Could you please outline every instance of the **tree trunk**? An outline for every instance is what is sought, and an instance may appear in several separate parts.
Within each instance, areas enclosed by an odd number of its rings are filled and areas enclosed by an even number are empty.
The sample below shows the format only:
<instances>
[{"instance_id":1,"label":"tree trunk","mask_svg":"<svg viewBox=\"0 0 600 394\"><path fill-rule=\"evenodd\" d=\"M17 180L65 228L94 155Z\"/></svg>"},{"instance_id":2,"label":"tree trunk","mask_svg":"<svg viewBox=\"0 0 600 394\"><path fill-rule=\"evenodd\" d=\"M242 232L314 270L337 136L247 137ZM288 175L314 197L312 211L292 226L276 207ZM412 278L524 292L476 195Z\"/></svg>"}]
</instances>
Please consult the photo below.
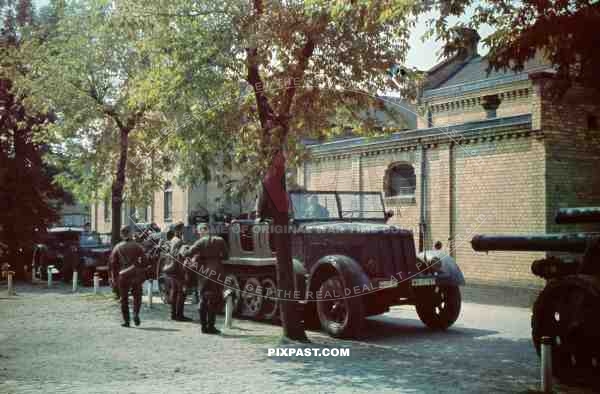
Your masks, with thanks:
<instances>
[{"instance_id":1,"label":"tree trunk","mask_svg":"<svg viewBox=\"0 0 600 394\"><path fill-rule=\"evenodd\" d=\"M123 197L123 193L126 177L126 168L128 149L128 138L129 130L125 129L121 129L120 134L120 155L118 163L116 177L112 185L112 197L111 201L112 209L111 238L111 243L114 247L120 240L121 216Z\"/></svg>"},{"instance_id":2,"label":"tree trunk","mask_svg":"<svg viewBox=\"0 0 600 394\"><path fill-rule=\"evenodd\" d=\"M294 274L291 250L291 238L289 228L288 199L285 187L285 161L273 158L272 165L265 176L259 202L257 215L262 218L269 217L273 219L272 228L277 261L276 268L278 296L280 302L283 332L284 337L294 340L307 341L298 302L299 300L294 297L295 291ZM282 158L283 153L278 153Z\"/></svg>"},{"instance_id":3,"label":"tree trunk","mask_svg":"<svg viewBox=\"0 0 600 394\"><path fill-rule=\"evenodd\" d=\"M277 230L283 229L283 231L276 231L274 239L276 248L277 260L277 286L281 293L280 301L283 332L284 337L294 340L304 341L308 341L303 325L298 302L299 300L294 298L295 291L294 280L294 273L291 252L291 237L288 230L289 218L287 211L286 213L275 217L273 223Z\"/></svg>"}]
</instances>

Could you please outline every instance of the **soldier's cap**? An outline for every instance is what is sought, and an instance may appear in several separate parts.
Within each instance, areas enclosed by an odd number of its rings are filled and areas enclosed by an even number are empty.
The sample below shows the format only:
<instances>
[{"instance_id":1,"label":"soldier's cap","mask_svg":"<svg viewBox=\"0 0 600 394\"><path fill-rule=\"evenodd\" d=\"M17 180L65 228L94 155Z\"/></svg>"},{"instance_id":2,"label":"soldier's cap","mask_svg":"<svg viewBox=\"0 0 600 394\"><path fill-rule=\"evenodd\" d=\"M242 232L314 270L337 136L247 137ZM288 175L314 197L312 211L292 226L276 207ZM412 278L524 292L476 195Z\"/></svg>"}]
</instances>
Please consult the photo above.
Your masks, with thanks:
<instances>
[{"instance_id":1,"label":"soldier's cap","mask_svg":"<svg viewBox=\"0 0 600 394\"><path fill-rule=\"evenodd\" d=\"M184 229L185 225L181 220L174 225L173 230L176 232L182 232Z\"/></svg>"},{"instance_id":2,"label":"soldier's cap","mask_svg":"<svg viewBox=\"0 0 600 394\"><path fill-rule=\"evenodd\" d=\"M130 237L131 235L131 230L129 226L122 226L120 230L120 234L122 239L125 239Z\"/></svg>"}]
</instances>

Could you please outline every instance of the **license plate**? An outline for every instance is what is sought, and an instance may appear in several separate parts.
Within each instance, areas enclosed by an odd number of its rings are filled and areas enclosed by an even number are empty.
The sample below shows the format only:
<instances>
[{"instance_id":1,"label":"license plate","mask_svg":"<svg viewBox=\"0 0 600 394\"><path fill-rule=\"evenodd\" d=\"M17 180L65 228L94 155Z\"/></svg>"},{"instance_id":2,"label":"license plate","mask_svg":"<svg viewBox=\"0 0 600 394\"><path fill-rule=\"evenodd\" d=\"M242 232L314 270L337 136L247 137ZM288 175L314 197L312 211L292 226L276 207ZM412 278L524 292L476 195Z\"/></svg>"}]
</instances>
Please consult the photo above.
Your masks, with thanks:
<instances>
[{"instance_id":1,"label":"license plate","mask_svg":"<svg viewBox=\"0 0 600 394\"><path fill-rule=\"evenodd\" d=\"M398 281L385 280L379 282L379 287L380 289L396 287L398 283Z\"/></svg>"},{"instance_id":2,"label":"license plate","mask_svg":"<svg viewBox=\"0 0 600 394\"><path fill-rule=\"evenodd\" d=\"M413 287L424 286L432 286L436 284L436 282L435 278L419 278L411 280L411 283Z\"/></svg>"}]
</instances>

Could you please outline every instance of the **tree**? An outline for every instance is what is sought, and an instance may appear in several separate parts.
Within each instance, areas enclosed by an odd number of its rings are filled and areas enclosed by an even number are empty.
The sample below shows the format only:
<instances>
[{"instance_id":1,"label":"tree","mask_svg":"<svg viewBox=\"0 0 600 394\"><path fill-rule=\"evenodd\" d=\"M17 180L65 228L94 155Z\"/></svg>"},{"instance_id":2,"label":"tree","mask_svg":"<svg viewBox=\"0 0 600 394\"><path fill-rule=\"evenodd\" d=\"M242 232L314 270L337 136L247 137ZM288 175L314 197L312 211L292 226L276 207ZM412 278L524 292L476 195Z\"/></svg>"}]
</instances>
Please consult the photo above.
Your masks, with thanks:
<instances>
[{"instance_id":1,"label":"tree","mask_svg":"<svg viewBox=\"0 0 600 394\"><path fill-rule=\"evenodd\" d=\"M8 246L11 259L18 276L23 278L26 265L31 261L31 253L35 244L40 241L47 227L58 219L58 211L63 200L69 199L62 189L51 181L55 170L42 161L42 157L48 150L47 146L39 141L40 129L54 118L51 113L32 110L25 105L27 97L20 94L15 87L14 81L23 76L28 70L16 55L20 47L26 43L29 30L34 27L34 11L30 1L0 1L0 12L4 17L0 39L0 99L0 204L3 208L0 212L0 239Z\"/></svg>"},{"instance_id":2,"label":"tree","mask_svg":"<svg viewBox=\"0 0 600 394\"><path fill-rule=\"evenodd\" d=\"M110 188L112 215L112 244L118 243L124 193L129 190L128 197L133 202L148 202L148 192L160 185L160 177L153 176L169 169L172 164L168 151L160 145L166 124L159 97L161 91L173 96L177 93L168 84L174 82L174 74L169 72L168 65L152 62L161 58L145 50L143 35L128 23L127 16L122 13L115 2L102 0L84 0L67 4L58 1L48 15L58 15L51 34L44 30L38 30L37 41L22 50L32 71L19 85L32 95L31 106L38 108L48 108L57 114L56 122L45 128L45 138L52 147L51 161L65 170L56 178L82 201L98 199ZM136 175L128 188L127 173ZM144 154L153 150L153 160L148 160Z\"/></svg>"},{"instance_id":3,"label":"tree","mask_svg":"<svg viewBox=\"0 0 600 394\"><path fill-rule=\"evenodd\" d=\"M149 4L134 1L128 2L128 14L167 31L170 25L168 46L183 47L191 53L207 51L212 55L207 65L225 76L231 90L230 99L216 110L218 127L204 128L221 131L220 143L202 147L207 155L230 161L241 167L252 187L267 174L269 179L284 176L287 167L286 160L296 160L302 153L301 138L339 133L352 123L357 133L373 133L376 129L371 119L360 115L369 107L382 107L375 95L390 88L386 70L391 66L404 60L409 32L418 2L385 0L348 2L311 0L307 1L232 1L221 3L203 1L175 0ZM289 232L280 230L275 236L278 287L284 292L294 293L293 274ZM282 302L284 336L293 339L306 340L300 316L296 313L292 302ZM288 211L280 188L275 195L263 194L269 201L263 201L276 227L285 228L288 223ZM188 67L192 75L198 63L183 59L182 67ZM183 157L193 152L184 148L181 152ZM277 182L265 181L266 189ZM211 116L205 117L206 123L211 123Z\"/></svg>"},{"instance_id":4,"label":"tree","mask_svg":"<svg viewBox=\"0 0 600 394\"><path fill-rule=\"evenodd\" d=\"M443 52L445 56L453 55L462 45L460 31L464 27L477 28L486 23L496 31L482 41L489 47L488 58L492 69L505 69L522 70L525 62L540 53L556 68L556 93L563 92L574 83L600 89L600 80L595 73L600 67L600 55L597 50L600 45L600 36L594 33L600 20L600 2L593 0L524 0L520 1L504 0L487 0L483 1L463 0L441 0L434 2L423 2L423 11L437 9L440 13L440 18L431 21L432 27L430 34L435 34L446 43ZM467 8L474 6L474 12L469 21L452 25L447 22L451 16L461 16Z\"/></svg>"}]
</instances>

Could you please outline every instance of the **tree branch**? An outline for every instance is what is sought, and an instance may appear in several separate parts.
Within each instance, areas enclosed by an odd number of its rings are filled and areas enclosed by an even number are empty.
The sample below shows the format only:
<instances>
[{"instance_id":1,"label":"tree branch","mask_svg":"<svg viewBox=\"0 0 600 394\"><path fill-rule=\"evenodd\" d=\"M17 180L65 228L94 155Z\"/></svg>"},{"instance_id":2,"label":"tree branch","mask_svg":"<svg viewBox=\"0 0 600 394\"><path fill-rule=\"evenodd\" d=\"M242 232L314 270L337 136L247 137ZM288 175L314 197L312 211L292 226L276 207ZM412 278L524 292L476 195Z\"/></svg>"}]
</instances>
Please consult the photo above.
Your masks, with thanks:
<instances>
[{"instance_id":1,"label":"tree branch","mask_svg":"<svg viewBox=\"0 0 600 394\"><path fill-rule=\"evenodd\" d=\"M287 86L285 92L280 108L279 115L282 117L289 118L289 113L297 87L301 82L308 64L308 62L314 51L315 47L315 42L313 39L312 34L307 34L307 41L301 50L298 57L298 64L294 68L290 74L291 76L287 82Z\"/></svg>"}]
</instances>

